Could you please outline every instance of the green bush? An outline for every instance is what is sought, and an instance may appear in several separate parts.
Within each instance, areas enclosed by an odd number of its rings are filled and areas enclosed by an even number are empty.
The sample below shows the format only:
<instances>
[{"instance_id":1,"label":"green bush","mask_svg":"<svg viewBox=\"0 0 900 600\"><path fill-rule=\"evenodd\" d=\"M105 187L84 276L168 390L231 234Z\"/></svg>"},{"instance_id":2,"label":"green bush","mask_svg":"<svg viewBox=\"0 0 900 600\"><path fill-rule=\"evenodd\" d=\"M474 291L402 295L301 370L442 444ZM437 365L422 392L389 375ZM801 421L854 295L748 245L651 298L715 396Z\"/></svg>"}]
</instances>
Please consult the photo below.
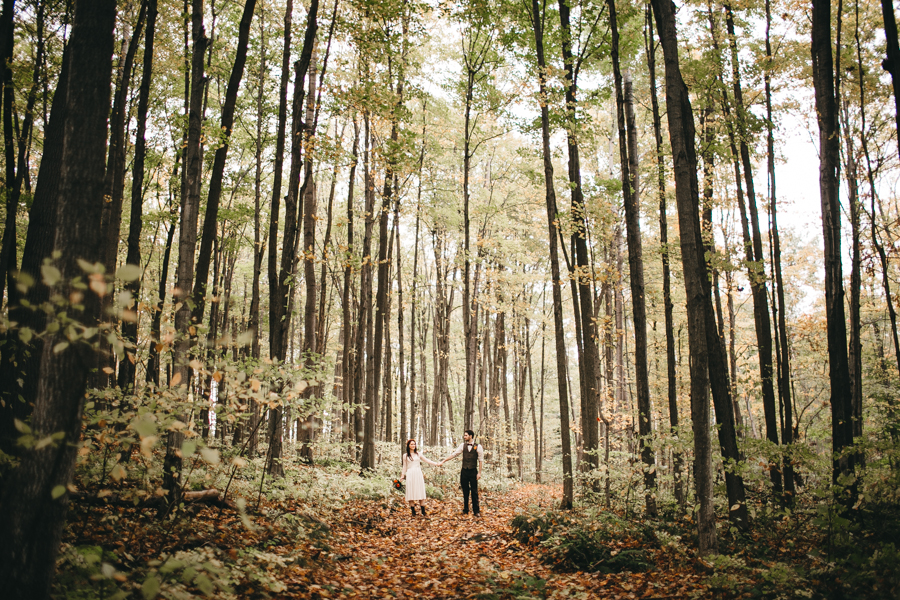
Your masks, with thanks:
<instances>
[{"instance_id":1,"label":"green bush","mask_svg":"<svg viewBox=\"0 0 900 600\"><path fill-rule=\"evenodd\" d=\"M607 573L616 573L624 571L639 572L648 570L652 565L645 549L621 548L619 542L629 538L646 537L642 529L609 513L574 515L557 511L548 511L527 515L517 515L511 522L514 537L522 543L538 544L546 550L545 559L560 568Z\"/></svg>"}]
</instances>

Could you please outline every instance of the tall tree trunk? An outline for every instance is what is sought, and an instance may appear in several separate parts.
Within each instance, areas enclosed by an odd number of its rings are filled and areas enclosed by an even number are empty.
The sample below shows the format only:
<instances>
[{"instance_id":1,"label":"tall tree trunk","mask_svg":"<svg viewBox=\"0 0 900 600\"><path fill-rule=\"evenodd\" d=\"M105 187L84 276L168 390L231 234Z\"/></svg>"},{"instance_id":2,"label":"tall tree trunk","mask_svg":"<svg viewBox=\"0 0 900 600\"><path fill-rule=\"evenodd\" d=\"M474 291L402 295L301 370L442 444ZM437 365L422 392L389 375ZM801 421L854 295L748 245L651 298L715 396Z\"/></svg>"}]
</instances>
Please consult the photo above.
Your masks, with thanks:
<instances>
[{"instance_id":1,"label":"tall tree trunk","mask_svg":"<svg viewBox=\"0 0 900 600\"><path fill-rule=\"evenodd\" d=\"M844 111L844 128L846 148L845 156L846 166L846 178L849 195L848 200L851 230L851 264L849 314L849 344L848 353L851 384L851 414L853 437L862 436L862 404L863 400L862 383L862 355L860 311L861 274L860 223L858 188L858 167L849 125L849 111L845 102Z\"/></svg>"},{"instance_id":2,"label":"tall tree trunk","mask_svg":"<svg viewBox=\"0 0 900 600\"><path fill-rule=\"evenodd\" d=\"M774 125L772 111L771 71L773 66L773 59L770 36L771 20L771 11L770 0L766 0L765 6L766 16L766 63L764 73L767 125L767 165L769 176L769 203L773 270L775 278L775 287L778 315L777 326L780 343L778 378L779 396L784 407L784 425L782 429L782 442L786 447L793 443L793 408L791 386L790 347L788 343L786 320L786 307L781 259L780 237L777 222L777 205L774 146ZM795 492L793 462L790 454L786 453L783 463L784 487L786 504L792 505Z\"/></svg>"},{"instance_id":3,"label":"tall tree trunk","mask_svg":"<svg viewBox=\"0 0 900 600\"><path fill-rule=\"evenodd\" d=\"M139 93L134 161L132 171L131 203L129 232L127 246L126 264L140 266L141 260L140 242L142 227L142 207L146 152L146 128L150 89L152 77L155 31L157 15L157 0L147 0L147 12L141 87ZM140 301L141 276L125 283L125 289L130 293L133 304L133 318L123 319L122 333L126 343L131 345L132 349L120 367L118 384L124 391L135 384L136 370L135 358L137 351L139 313L137 307Z\"/></svg>"},{"instance_id":4,"label":"tall tree trunk","mask_svg":"<svg viewBox=\"0 0 900 600\"><path fill-rule=\"evenodd\" d=\"M203 24L203 0L192 0L191 24L193 45L192 55L190 107L187 144L185 150L184 188L186 193L181 200L179 255L176 272L174 303L181 306L175 312L174 324L176 335L173 358L173 385L183 388L187 397L192 378L192 370L189 364L189 352L192 342L190 305L188 301L192 293L200 198L200 179L202 163L201 142L201 115L204 84L204 52L208 43ZM164 469L163 489L168 491L169 507L176 506L180 500L180 479L182 463L181 451L184 435L179 429L168 433Z\"/></svg>"},{"instance_id":5,"label":"tall tree trunk","mask_svg":"<svg viewBox=\"0 0 900 600\"><path fill-rule=\"evenodd\" d=\"M345 406L346 418L342 419L343 423L342 441L349 441L352 437L351 425L353 420L351 408L354 398L352 393L356 361L351 350L354 338L354 328L351 322L351 292L354 252L354 214L353 207L358 159L358 150L360 129L355 113L353 119L354 133L348 182L347 211L347 250L343 260L344 264L344 273L342 295L342 320L343 342L341 362L342 382L342 401Z\"/></svg>"},{"instance_id":6,"label":"tall tree trunk","mask_svg":"<svg viewBox=\"0 0 900 600\"><path fill-rule=\"evenodd\" d=\"M771 324L766 287L764 258L753 176L753 169L749 152L747 116L743 98L735 28L732 7L726 2L724 6L732 69L732 81L736 131L746 186L750 231L747 231L747 219L743 206L739 202L744 230L748 273L753 299L755 324L767 439L777 446L779 442L774 385L775 374L773 369ZM782 498L782 478L778 464L770 464L769 469L776 497Z\"/></svg>"},{"instance_id":7,"label":"tall tree trunk","mask_svg":"<svg viewBox=\"0 0 900 600\"><path fill-rule=\"evenodd\" d=\"M655 457L649 438L652 434L649 380L647 354L646 311L641 232L640 227L640 197L638 176L637 135L634 114L632 83L630 74L626 73L623 80L619 62L619 36L615 0L607 0L612 40L611 52L616 98L618 135L626 226L635 342L634 360L641 456L644 467L645 505L648 515L656 516L656 496Z\"/></svg>"},{"instance_id":8,"label":"tall tree trunk","mask_svg":"<svg viewBox=\"0 0 900 600\"><path fill-rule=\"evenodd\" d=\"M68 504L67 486L72 483L88 373L94 361L91 338L71 342L63 333L64 329L51 336L44 346L36 403L30 428L39 439L45 436L62 434L61 443L54 443L27 452L6 484L0 504L0 537L5 541L0 548L0 585L9 597L48 599ZM53 247L62 254L56 264L61 275L59 292L66 298L71 293L83 293L82 308L71 307L69 316L89 327L96 324L99 314L99 299L92 289L82 292L70 286L71 279L86 276L78 261L96 262L99 257L99 239L96 234L100 224L108 116L110 107L110 83L116 3L112 0L76 3L71 42L71 68L68 79L59 83L67 89L67 114L78 116L65 122L58 197L56 201L58 224Z\"/></svg>"},{"instance_id":9,"label":"tall tree trunk","mask_svg":"<svg viewBox=\"0 0 900 600\"><path fill-rule=\"evenodd\" d=\"M370 432L368 422L370 418L374 418L374 407L366 393L366 381L368 377L368 368L372 363L365 360L371 353L372 301L372 265L371 255L372 233L374 225L374 184L371 172L371 152L372 134L369 114L364 112L365 136L363 159L365 204L364 209L364 231L361 252L362 267L360 274L360 304L358 314L358 330L356 356L357 365L354 383L354 404L358 405L356 419L357 426L356 435L357 443L361 445L359 449L361 468L366 469L374 468L374 449L365 457L373 463L367 465L363 460L364 446L370 442L374 444L374 420ZM364 415L363 406L367 409Z\"/></svg>"},{"instance_id":10,"label":"tall tree trunk","mask_svg":"<svg viewBox=\"0 0 900 600\"><path fill-rule=\"evenodd\" d=\"M463 60L466 72L463 154L463 227L464 241L463 258L464 262L462 300L466 377L463 420L465 429L473 429L474 422L476 374L475 370L476 360L475 352L477 336L477 319L473 319L474 305L472 297L473 292L471 284L471 260L472 256L470 234L470 184L471 160L473 156L472 141L474 126L472 115L476 78L485 66L485 61L492 45L493 36L479 27L473 27L464 33Z\"/></svg>"},{"instance_id":11,"label":"tall tree trunk","mask_svg":"<svg viewBox=\"0 0 900 600\"><path fill-rule=\"evenodd\" d=\"M577 114L577 77L576 62L572 52L572 38L570 22L570 5L564 0L559 0L560 23L562 31L562 55L565 74L565 94L567 127L568 173L571 192L571 203L574 222L572 237L578 282L581 317L575 326L581 330L584 355L580 370L582 374L581 420L584 450L588 469L595 469L598 465L598 427L596 418L598 406L599 379L595 371L598 360L596 325L593 319L592 277L586 240L585 208L581 178L579 150L576 132Z\"/></svg>"},{"instance_id":12,"label":"tall tree trunk","mask_svg":"<svg viewBox=\"0 0 900 600\"><path fill-rule=\"evenodd\" d=\"M669 136L673 154L683 267L687 305L690 357L692 418L694 433L695 465L694 469L696 494L699 505L697 513L699 551L703 554L716 553L718 545L715 524L711 467L712 450L709 433L709 393L708 318L712 313L699 215L699 196L694 121L688 92L680 71L674 6L664 0L652 0L652 6L664 55Z\"/></svg>"},{"instance_id":13,"label":"tall tree trunk","mask_svg":"<svg viewBox=\"0 0 900 600\"><path fill-rule=\"evenodd\" d=\"M0 251L0 303L2 303L4 287L9 277L8 291L13 295L14 283L10 275L16 269L16 218L18 210L18 194L13 192L14 183L16 179L13 110L14 92L11 63L14 49L14 30L15 0L3 0L3 10L0 16L0 55L2 74L2 106L4 153L5 161L6 215Z\"/></svg>"},{"instance_id":14,"label":"tall tree trunk","mask_svg":"<svg viewBox=\"0 0 900 600\"><path fill-rule=\"evenodd\" d=\"M273 187L268 239L269 245L268 252L269 308L270 346L269 357L275 359L280 356L283 344L282 323L284 316L284 305L282 297L277 260L278 236L284 157L287 117L287 91L290 81L290 67L293 0L286 0L284 17L284 39L282 53L282 64L279 94L279 103L273 178Z\"/></svg>"},{"instance_id":15,"label":"tall tree trunk","mask_svg":"<svg viewBox=\"0 0 900 600\"><path fill-rule=\"evenodd\" d=\"M556 345L557 377L560 413L560 430L562 446L563 488L562 509L572 509L574 494L568 402L568 388L565 374L567 370L565 332L563 321L562 296L562 286L559 262L556 220L558 213L553 178L552 152L550 146L550 123L548 106L542 101L540 106L541 114L542 147L545 187L545 194L548 222L550 260L553 302L553 311ZM532 0L531 20L535 39L538 68L538 77L540 97L547 98L546 71L547 65L544 54L543 15L538 0Z\"/></svg>"},{"instance_id":16,"label":"tall tree trunk","mask_svg":"<svg viewBox=\"0 0 900 600\"><path fill-rule=\"evenodd\" d=\"M61 83L53 95L49 122L44 130L44 149L39 170L38 183L31 204L20 273L27 274L34 282L22 296L31 306L40 306L49 298L50 290L42 281L40 268L45 258L51 257L56 231L56 201L59 189L63 139L67 118L67 80L70 67L70 53L68 45L62 57L62 68L58 79ZM20 435L14 424L16 419L26 422L36 398L43 344L43 337L35 336L27 343L22 342L17 332L13 335L5 335L5 343L0 349L0 416L0 450L10 455L17 455L22 451L16 441ZM43 311L31 310L14 298L8 305L9 320L38 333L46 328L47 316Z\"/></svg>"},{"instance_id":17,"label":"tall tree trunk","mask_svg":"<svg viewBox=\"0 0 900 600\"><path fill-rule=\"evenodd\" d=\"M313 50L308 72L307 119L305 136L306 179L303 212L303 240L302 255L303 259L305 292L303 353L305 367L311 371L316 368L320 360L317 356L319 349L317 336L318 330L316 305L317 297L315 264L316 260L315 238L317 214L317 191L313 175L313 163L312 148L314 143L315 127L314 118L310 118L314 112L317 84L317 53ZM315 413L301 405L299 441L301 442L300 459L309 464L313 462L312 443L315 439ZM302 394L304 404L311 401L319 392L321 385L309 385ZM325 280L320 283L325 286Z\"/></svg>"},{"instance_id":18,"label":"tall tree trunk","mask_svg":"<svg viewBox=\"0 0 900 600\"><path fill-rule=\"evenodd\" d=\"M224 137L222 144L215 152L212 168L209 178L209 187L201 241L196 267L196 279L193 291L193 300L192 321L198 323L202 321L206 300L206 292L212 248L219 220L218 212L222 189L222 185L231 132L233 128L237 97L245 67L251 23L257 0L246 0L239 25L237 46L231 73L226 89L221 116L220 129Z\"/></svg>"},{"instance_id":19,"label":"tall tree trunk","mask_svg":"<svg viewBox=\"0 0 900 600\"><path fill-rule=\"evenodd\" d=\"M898 152L900 152L900 45L898 45L898 33L894 11L893 0L881 0L882 12L884 24L884 31L886 42L886 57L882 62L882 68L890 73L892 82L895 108L896 130L898 141ZM830 1L827 7L830 14Z\"/></svg>"},{"instance_id":20,"label":"tall tree trunk","mask_svg":"<svg viewBox=\"0 0 900 600\"><path fill-rule=\"evenodd\" d=\"M852 392L850 380L842 271L838 170L839 166L839 138L831 40L831 0L812 0L811 50L817 119L819 128L820 186L824 248L826 315L830 379L833 453L833 482L838 483L841 475L852 476L855 464L852 456L844 454L844 449L852 444Z\"/></svg>"},{"instance_id":21,"label":"tall tree trunk","mask_svg":"<svg viewBox=\"0 0 900 600\"><path fill-rule=\"evenodd\" d=\"M254 190L254 230L253 267L248 328L252 334L251 347L251 356L256 359L261 358L260 335L260 303L261 299L260 282L262 263L265 253L266 240L261 231L262 173L263 143L263 126L266 116L265 112L266 86L268 71L268 49L265 18L261 17L259 21L260 49L260 64L258 73L256 107L255 171ZM258 410L253 402L250 430L255 431L255 417Z\"/></svg>"},{"instance_id":22,"label":"tall tree trunk","mask_svg":"<svg viewBox=\"0 0 900 600\"><path fill-rule=\"evenodd\" d=\"M657 166L657 183L659 203L659 220L663 283L663 294L666 346L667 374L667 397L671 431L677 430L679 419L677 401L677 387L673 306L671 291L670 254L668 235L665 168L661 120L656 83L656 43L654 39L652 9L648 4L647 11L647 54ZM674 494L680 510L685 511L686 502L682 479L683 455L675 450L673 457Z\"/></svg>"},{"instance_id":23,"label":"tall tree trunk","mask_svg":"<svg viewBox=\"0 0 900 600\"><path fill-rule=\"evenodd\" d=\"M100 262L104 265L106 274L111 274L115 271L119 245L126 170L126 125L128 105L128 98L132 78L134 59L142 32L147 7L146 2L142 1L137 22L129 40L123 43L125 54L120 70L109 121L109 138L108 159L105 172L104 195L107 199L103 205L99 235L101 239ZM112 351L112 347L104 337L99 340L98 363L97 368L92 377L92 385L96 387L108 387L115 382L114 371L119 358ZM112 310L114 301L114 294L108 294L101 299L101 316L105 319Z\"/></svg>"},{"instance_id":24,"label":"tall tree trunk","mask_svg":"<svg viewBox=\"0 0 900 600\"><path fill-rule=\"evenodd\" d=\"M900 337L898 337L897 316L891 293L887 258L883 243L880 242L877 229L877 222L876 201L877 195L872 164L867 142L865 83L863 61L859 36L857 27L856 43L858 68L859 68L861 132L861 145L866 159L867 175L871 198L871 212L870 217L872 242L878 254L882 273L882 284L891 325L891 331L898 373L900 375Z\"/></svg>"}]
</instances>

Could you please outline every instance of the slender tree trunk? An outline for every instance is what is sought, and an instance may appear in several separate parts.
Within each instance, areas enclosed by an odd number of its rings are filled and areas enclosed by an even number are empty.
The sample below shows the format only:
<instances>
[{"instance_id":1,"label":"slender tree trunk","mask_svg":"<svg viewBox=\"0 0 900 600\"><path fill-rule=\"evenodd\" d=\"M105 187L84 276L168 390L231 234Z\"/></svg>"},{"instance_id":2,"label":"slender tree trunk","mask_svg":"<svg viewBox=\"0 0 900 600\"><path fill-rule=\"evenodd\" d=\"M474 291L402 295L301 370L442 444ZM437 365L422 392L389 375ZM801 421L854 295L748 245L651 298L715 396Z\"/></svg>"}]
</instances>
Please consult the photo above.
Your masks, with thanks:
<instances>
[{"instance_id":1,"label":"slender tree trunk","mask_svg":"<svg viewBox=\"0 0 900 600\"><path fill-rule=\"evenodd\" d=\"M343 342L341 363L342 383L342 398L347 416L343 423L345 429L342 436L343 441L349 441L352 437L351 425L353 420L351 406L354 400L352 392L357 361L354 357L351 347L354 338L353 334L354 328L351 322L351 293L353 265L353 259L355 251L354 242L354 213L353 208L357 163L358 165L359 125L355 114L353 120L354 135L352 149L352 157L348 179L347 216L347 250L344 259L344 272L342 296L342 320Z\"/></svg>"},{"instance_id":2,"label":"slender tree trunk","mask_svg":"<svg viewBox=\"0 0 900 600\"><path fill-rule=\"evenodd\" d=\"M111 274L115 271L119 245L126 170L126 114L133 70L134 60L142 33L147 6L146 2L142 2L136 24L129 41L125 44L125 55L120 71L109 121L109 137L108 160L105 173L104 195L108 200L103 204L100 229L101 245L100 261L104 266L107 274ZM111 345L104 338L100 339L97 368L92 377L92 385L105 388L115 383L115 367L120 357L113 354ZM105 316L112 310L115 294L107 294L101 300L101 315Z\"/></svg>"},{"instance_id":3,"label":"slender tree trunk","mask_svg":"<svg viewBox=\"0 0 900 600\"><path fill-rule=\"evenodd\" d=\"M667 373L667 393L670 427L673 433L678 426L679 419L677 401L677 387L673 306L671 291L670 252L668 237L667 209L665 168L661 122L656 83L656 43L654 39L652 10L648 4L647 13L647 55L650 83L651 103L654 131L657 167L657 183L659 202L659 219L663 282L663 293L666 347ZM680 511L685 511L686 503L682 479L683 457L681 453L676 451L673 455L674 494Z\"/></svg>"},{"instance_id":4,"label":"slender tree trunk","mask_svg":"<svg viewBox=\"0 0 900 600\"><path fill-rule=\"evenodd\" d=\"M771 11L770 0L766 0L765 8L766 12L766 63L764 72L767 124L767 166L769 174L769 203L773 268L778 315L777 326L780 343L780 355L778 375L779 396L784 407L785 422L782 428L782 442L787 448L793 441L793 408L791 386L790 347L788 343L786 320L786 307L781 259L780 237L777 222L777 201L775 172L774 127L772 111L771 73L773 59L770 36L771 20ZM785 500L788 505L792 505L795 492L793 462L788 452L783 462Z\"/></svg>"},{"instance_id":5,"label":"slender tree trunk","mask_svg":"<svg viewBox=\"0 0 900 600\"><path fill-rule=\"evenodd\" d=\"M691 398L695 456L694 472L698 511L699 551L703 554L716 553L718 545L715 524L711 467L711 446L709 432L709 395L707 317L712 313L698 208L700 204L697 177L697 164L693 115L687 89L680 72L674 6L662 0L651 0L664 56L668 123L673 156L687 307L690 352Z\"/></svg>"},{"instance_id":6,"label":"slender tree trunk","mask_svg":"<svg viewBox=\"0 0 900 600\"><path fill-rule=\"evenodd\" d=\"M269 295L270 358L275 359L280 356L283 344L282 323L284 316L284 304L281 291L277 259L278 237L278 226L279 222L287 119L287 91L290 80L290 67L293 0L287 0L284 15L284 38L282 54L282 64L279 94L278 120L274 164L272 202L270 214L269 232L268 265Z\"/></svg>"},{"instance_id":7,"label":"slender tree trunk","mask_svg":"<svg viewBox=\"0 0 900 600\"><path fill-rule=\"evenodd\" d=\"M0 580L4 593L13 598L48 599L69 499L66 487L72 483L88 373L94 361L91 338L72 341L65 336L64 329L51 336L44 346L36 403L30 427L39 440L45 436L63 434L60 441L27 452L6 484L0 504ZM77 261L97 262L99 255L99 238L95 235L100 225L108 114L110 107L110 81L116 3L112 0L77 2L71 40L71 68L68 79L59 85L67 88L67 114L79 116L65 122L58 197L56 201L58 225L53 246L62 253L56 264L62 276L59 292L66 298L71 293L82 293L70 287L71 279L86 275ZM96 324L99 316L99 298L91 289L83 293L82 308L69 307L69 316L89 327Z\"/></svg>"},{"instance_id":8,"label":"slender tree trunk","mask_svg":"<svg viewBox=\"0 0 900 600\"><path fill-rule=\"evenodd\" d=\"M619 36L615 0L607 0L612 40L611 57L613 65L617 112L618 135L626 226L635 341L634 360L641 456L644 467L645 505L648 515L656 516L656 496L655 457L649 438L652 434L650 418L650 395L647 356L646 310L641 231L640 226L640 203L638 173L637 134L634 115L632 83L630 74L622 75L619 62Z\"/></svg>"},{"instance_id":9,"label":"slender tree trunk","mask_svg":"<svg viewBox=\"0 0 900 600\"><path fill-rule=\"evenodd\" d=\"M882 62L882 68L890 73L892 82L895 107L896 131L898 139L898 151L900 151L900 45L898 45L898 33L894 11L893 0L881 0L882 12L884 24L884 31L886 42L886 57ZM830 14L830 1L828 7Z\"/></svg>"},{"instance_id":10,"label":"slender tree trunk","mask_svg":"<svg viewBox=\"0 0 900 600\"><path fill-rule=\"evenodd\" d=\"M40 268L45 258L52 257L57 221L56 203L59 187L64 133L67 120L67 84L71 53L68 46L63 56L58 88L53 96L49 122L44 131L44 148L38 176L38 182L30 210L21 267L21 272L30 276L34 283L22 297L32 306L40 306L50 297L50 289L41 281ZM34 336L26 345L17 334L4 336L6 343L1 347L0 376L0 450L10 455L20 455L21 448L16 441L21 435L15 427L15 419L26 422L36 398L43 344L42 336ZM18 323L20 329L26 327L35 332L44 331L47 321L47 313L28 309L15 299L7 304L9 319Z\"/></svg>"},{"instance_id":11,"label":"slender tree trunk","mask_svg":"<svg viewBox=\"0 0 900 600\"><path fill-rule=\"evenodd\" d=\"M749 209L749 231L747 225L747 216L739 195L739 206L741 210L748 273L753 299L754 313L767 439L777 446L779 442L777 426L777 411L775 401L771 327L766 288L764 260L752 168L747 139L749 135L741 85L738 53L733 15L730 4L725 3L725 16L731 59L733 96L735 111L735 125L747 194L747 205ZM776 496L782 499L782 477L778 464L770 464L769 470Z\"/></svg>"},{"instance_id":12,"label":"slender tree trunk","mask_svg":"<svg viewBox=\"0 0 900 600\"><path fill-rule=\"evenodd\" d=\"M131 207L126 264L140 266L141 260L140 242L142 226L142 209L146 151L146 128L150 89L152 78L155 30L157 15L157 0L147 0L147 12L141 87L139 93L134 161L132 171ZM133 318L123 319L122 332L126 343L132 345L127 360L123 361L119 371L118 385L124 390L135 384L139 312L136 307L140 301L141 277L125 283L125 289L130 293L133 304Z\"/></svg>"},{"instance_id":13,"label":"slender tree trunk","mask_svg":"<svg viewBox=\"0 0 900 600\"><path fill-rule=\"evenodd\" d=\"M193 300L192 321L198 323L202 321L206 300L206 291L213 240L216 235L218 220L218 211L222 190L222 185L231 132L233 128L237 97L245 66L251 23L257 0L246 0L239 26L237 47L231 73L227 86L222 110L220 128L224 137L223 143L215 152L212 169L209 178L209 187L201 241L196 267L196 279L193 291Z\"/></svg>"},{"instance_id":14,"label":"slender tree trunk","mask_svg":"<svg viewBox=\"0 0 900 600\"><path fill-rule=\"evenodd\" d=\"M190 388L193 371L189 365L189 351L192 343L190 302L186 301L191 297L194 271L194 261L199 213L202 158L201 145L201 115L204 83L204 52L208 43L203 24L203 0L192 0L191 35L193 42L192 57L190 106L187 144L185 150L184 188L187 194L181 200L179 251L173 300L180 307L176 310L174 322L176 338L174 347L172 385L183 388L185 398ZM170 508L176 506L180 500L182 456L180 451L185 436L179 429L168 433L164 469L163 489L167 490Z\"/></svg>"},{"instance_id":15,"label":"slender tree trunk","mask_svg":"<svg viewBox=\"0 0 900 600\"><path fill-rule=\"evenodd\" d=\"M565 0L559 0L560 23L562 31L562 55L565 74L565 94L567 121L568 172L571 191L571 204L575 227L572 236L577 271L581 317L576 326L581 329L584 349L584 359L581 365L582 378L581 421L587 467L591 469L598 467L598 429L596 417L598 408L599 379L595 371L598 362L596 326L593 320L593 303L591 288L592 279L586 239L585 207L582 187L579 150L576 132L577 90L577 73L571 45L570 6Z\"/></svg>"},{"instance_id":16,"label":"slender tree trunk","mask_svg":"<svg viewBox=\"0 0 900 600\"><path fill-rule=\"evenodd\" d=\"M16 268L16 218L18 211L18 194L13 192L14 183L16 179L13 110L14 90L11 64L14 48L14 19L15 13L14 0L3 0L3 10L0 16L0 57L3 76L2 85L2 106L4 153L5 161L6 215L0 251L0 303L2 303L4 287L9 277L8 287L10 294L14 293L14 282L10 275Z\"/></svg>"},{"instance_id":17,"label":"slender tree trunk","mask_svg":"<svg viewBox=\"0 0 900 600\"><path fill-rule=\"evenodd\" d=\"M301 254L303 259L305 292L303 353L305 367L311 371L317 368L320 360L318 356L319 349L317 336L318 330L316 305L317 297L315 263L316 259L315 240L317 213L317 191L313 175L313 163L312 148L315 134L312 116L316 94L317 76L317 53L313 50L308 72L307 119L305 136L306 160L306 179L303 212L303 246ZM309 464L313 462L312 444L315 439L316 430L315 414L302 406L299 435L301 460ZM309 386L304 390L302 398L309 403L318 393L321 388L318 384ZM326 281L322 280L323 288Z\"/></svg>"},{"instance_id":18,"label":"slender tree trunk","mask_svg":"<svg viewBox=\"0 0 900 600\"><path fill-rule=\"evenodd\" d=\"M831 0L812 0L811 49L816 110L819 129L820 185L824 248L826 312L831 398L833 458L833 482L838 483L841 475L852 477L855 465L852 456L844 454L844 449L852 444L852 392L850 380L842 271L838 170L839 166L839 144L834 69L831 42ZM852 498L846 505L852 505Z\"/></svg>"},{"instance_id":19,"label":"slender tree trunk","mask_svg":"<svg viewBox=\"0 0 900 600\"><path fill-rule=\"evenodd\" d=\"M263 126L266 116L264 111L268 70L268 50L265 19L261 17L259 21L259 29L261 53L257 84L256 119L254 201L254 230L253 267L248 328L252 333L251 348L251 356L256 359L261 358L260 335L260 282L262 263L265 253L265 239L261 231L262 173L263 143ZM253 403L250 430L255 431L255 416L258 411Z\"/></svg>"},{"instance_id":20,"label":"slender tree trunk","mask_svg":"<svg viewBox=\"0 0 900 600\"><path fill-rule=\"evenodd\" d=\"M553 167L550 143L550 127L549 110L544 99L541 103L542 154L543 158L546 203L548 222L550 260L553 301L553 313L556 343L557 377L560 413L560 430L562 446L563 484L563 496L560 508L567 510L572 508L574 497L574 487L571 454L570 426L568 404L568 389L565 374L567 370L565 332L563 321L562 296L562 283L559 263L556 220L558 213L553 178ZM547 65L544 54L543 17L538 0L532 0L531 20L535 39L538 64L538 77L540 98L547 98L546 73Z\"/></svg>"}]
</instances>

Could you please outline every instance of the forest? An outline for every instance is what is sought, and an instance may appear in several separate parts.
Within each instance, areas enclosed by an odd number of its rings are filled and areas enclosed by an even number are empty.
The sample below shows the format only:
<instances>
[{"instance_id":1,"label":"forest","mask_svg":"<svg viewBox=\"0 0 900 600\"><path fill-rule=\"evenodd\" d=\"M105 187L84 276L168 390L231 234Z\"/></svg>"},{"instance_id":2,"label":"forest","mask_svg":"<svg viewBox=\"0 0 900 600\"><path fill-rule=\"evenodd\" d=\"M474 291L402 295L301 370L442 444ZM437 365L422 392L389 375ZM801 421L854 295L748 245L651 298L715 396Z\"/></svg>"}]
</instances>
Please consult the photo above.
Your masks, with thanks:
<instances>
[{"instance_id":1,"label":"forest","mask_svg":"<svg viewBox=\"0 0 900 600\"><path fill-rule=\"evenodd\" d=\"M900 231L900 51L893 0L648 0L22 0L3 0L0 15L0 165L0 596L13 599L236 598L900 598ZM423 467L426 500L415 500L409 439L434 466ZM471 515L466 472L477 469Z\"/></svg>"}]
</instances>

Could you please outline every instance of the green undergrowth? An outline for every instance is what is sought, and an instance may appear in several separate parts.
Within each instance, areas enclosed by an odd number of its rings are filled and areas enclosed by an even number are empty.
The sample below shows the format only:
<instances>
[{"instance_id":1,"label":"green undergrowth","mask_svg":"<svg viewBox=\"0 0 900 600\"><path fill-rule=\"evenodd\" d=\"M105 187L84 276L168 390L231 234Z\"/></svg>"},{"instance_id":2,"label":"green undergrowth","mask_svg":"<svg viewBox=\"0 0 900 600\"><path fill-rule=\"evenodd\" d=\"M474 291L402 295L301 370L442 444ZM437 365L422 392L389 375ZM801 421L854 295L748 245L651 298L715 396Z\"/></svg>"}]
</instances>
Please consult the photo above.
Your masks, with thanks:
<instances>
[{"instance_id":1,"label":"green undergrowth","mask_svg":"<svg viewBox=\"0 0 900 600\"><path fill-rule=\"evenodd\" d=\"M644 525L623 519L613 513L600 511L596 512L578 513L558 511L547 511L518 515L511 522L513 534L520 543L540 546L544 551L544 559L561 569L609 573L648 571L652 566L647 547L657 547L655 539Z\"/></svg>"}]
</instances>

